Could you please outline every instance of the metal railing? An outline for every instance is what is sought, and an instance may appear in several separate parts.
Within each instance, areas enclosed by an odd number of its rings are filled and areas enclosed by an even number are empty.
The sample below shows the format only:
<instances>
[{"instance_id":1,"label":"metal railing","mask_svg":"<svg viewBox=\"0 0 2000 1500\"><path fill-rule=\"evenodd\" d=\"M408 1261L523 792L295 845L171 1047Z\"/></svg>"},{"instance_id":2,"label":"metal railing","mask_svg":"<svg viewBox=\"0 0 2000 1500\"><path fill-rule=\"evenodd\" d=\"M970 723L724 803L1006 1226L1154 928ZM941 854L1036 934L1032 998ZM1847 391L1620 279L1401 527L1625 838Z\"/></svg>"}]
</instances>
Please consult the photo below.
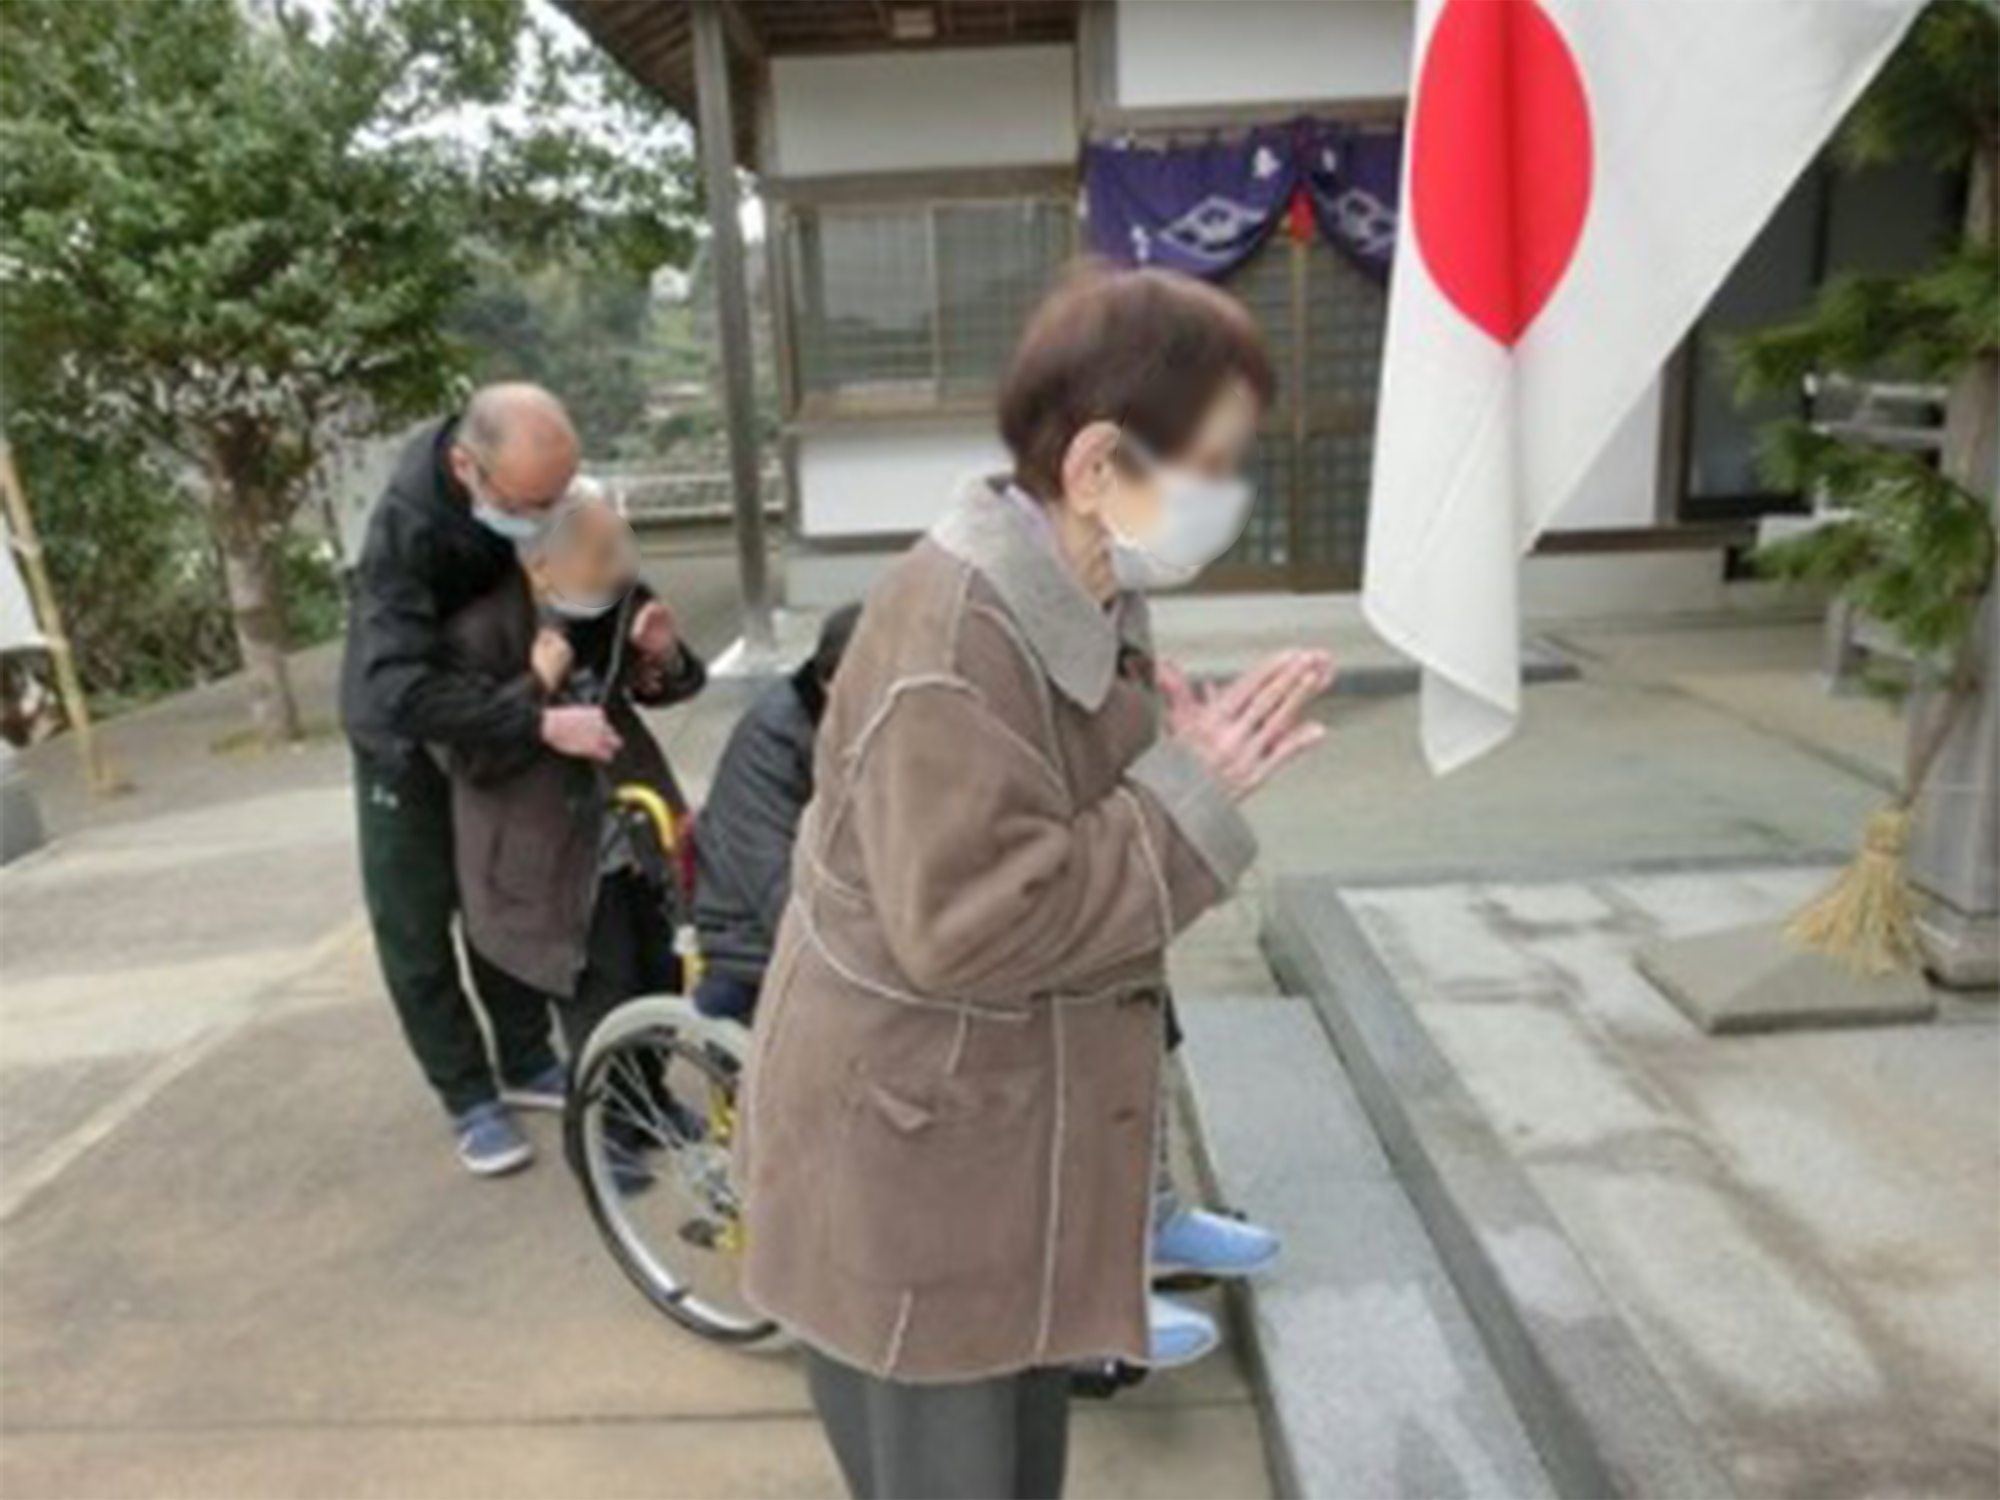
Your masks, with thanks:
<instances>
[{"instance_id":1,"label":"metal railing","mask_svg":"<svg viewBox=\"0 0 2000 1500\"><path fill-rule=\"evenodd\" d=\"M727 521L733 515L729 473L723 469L691 471L588 465L587 472L602 485L607 496L634 524ZM760 472L760 490L766 515L782 517L785 501L783 469L772 464Z\"/></svg>"}]
</instances>

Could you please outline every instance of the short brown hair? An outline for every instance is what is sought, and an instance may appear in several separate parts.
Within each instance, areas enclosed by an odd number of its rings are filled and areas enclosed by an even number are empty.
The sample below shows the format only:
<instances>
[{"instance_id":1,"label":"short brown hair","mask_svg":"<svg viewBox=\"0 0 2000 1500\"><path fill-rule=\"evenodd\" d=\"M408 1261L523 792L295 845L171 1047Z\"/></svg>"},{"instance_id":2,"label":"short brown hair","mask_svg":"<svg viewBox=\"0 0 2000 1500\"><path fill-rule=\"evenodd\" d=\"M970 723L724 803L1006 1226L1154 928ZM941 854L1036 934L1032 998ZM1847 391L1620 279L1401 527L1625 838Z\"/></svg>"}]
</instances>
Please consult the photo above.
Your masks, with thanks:
<instances>
[{"instance_id":1,"label":"short brown hair","mask_svg":"<svg viewBox=\"0 0 2000 1500\"><path fill-rule=\"evenodd\" d=\"M1157 269L1123 270L1088 261L1070 272L1031 317L998 390L999 426L1021 484L1045 502L1060 497L1063 460L1076 433L1094 421L1113 421L1164 457L1183 449L1232 377L1246 381L1261 403L1269 404L1275 389L1274 372L1252 317L1237 300L1193 278Z\"/></svg>"}]
</instances>

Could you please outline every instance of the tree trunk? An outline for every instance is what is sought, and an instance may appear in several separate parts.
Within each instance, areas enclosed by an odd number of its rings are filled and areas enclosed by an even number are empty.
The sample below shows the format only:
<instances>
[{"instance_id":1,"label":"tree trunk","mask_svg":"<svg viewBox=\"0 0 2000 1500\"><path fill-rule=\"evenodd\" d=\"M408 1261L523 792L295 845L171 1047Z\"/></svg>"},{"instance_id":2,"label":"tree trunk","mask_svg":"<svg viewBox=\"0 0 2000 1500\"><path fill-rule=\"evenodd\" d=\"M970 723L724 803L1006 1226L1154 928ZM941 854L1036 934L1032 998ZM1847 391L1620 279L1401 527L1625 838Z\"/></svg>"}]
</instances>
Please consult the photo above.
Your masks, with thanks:
<instances>
[{"instance_id":1,"label":"tree trunk","mask_svg":"<svg viewBox=\"0 0 2000 1500\"><path fill-rule=\"evenodd\" d=\"M253 490L227 481L215 496L218 535L233 626L248 683L252 720L263 743L272 746L299 740L304 736L286 657L287 635L282 566L283 527L265 520L268 510Z\"/></svg>"},{"instance_id":2,"label":"tree trunk","mask_svg":"<svg viewBox=\"0 0 2000 1500\"><path fill-rule=\"evenodd\" d=\"M1922 925L1931 969L1947 984L1985 987L2000 978L2000 704L1994 677L2000 674L2000 610L1991 584L1968 650L1970 691L1956 707L1921 784L1910 787L1917 800L1908 866L1913 883L1930 899ZM2000 526L2000 360L1990 354L1975 361L1956 380L1948 404L1942 467L1949 477L1988 500ZM1969 243L1993 242L2000 230L2000 153L1988 140L1975 157L1965 230ZM1938 699L1953 688L1946 686L1914 695L1910 717L1911 746L1921 746L1946 705Z\"/></svg>"}]
</instances>

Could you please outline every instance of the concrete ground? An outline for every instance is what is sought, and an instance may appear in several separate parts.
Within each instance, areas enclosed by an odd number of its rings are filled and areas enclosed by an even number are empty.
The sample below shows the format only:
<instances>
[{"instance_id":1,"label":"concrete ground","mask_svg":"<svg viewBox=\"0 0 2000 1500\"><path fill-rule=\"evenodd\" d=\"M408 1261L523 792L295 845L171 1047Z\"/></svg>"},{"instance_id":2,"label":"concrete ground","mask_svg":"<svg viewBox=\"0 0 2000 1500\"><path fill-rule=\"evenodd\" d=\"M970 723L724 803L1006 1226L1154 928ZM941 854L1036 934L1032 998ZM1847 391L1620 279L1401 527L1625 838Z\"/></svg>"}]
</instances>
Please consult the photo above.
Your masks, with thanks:
<instances>
[{"instance_id":1,"label":"concrete ground","mask_svg":"<svg viewBox=\"0 0 2000 1500\"><path fill-rule=\"evenodd\" d=\"M1827 698L1816 681L1818 626L1811 620L1702 618L1567 621L1540 632L1537 643L1579 665L1579 677L1529 686L1520 731L1472 769L1438 780L1424 766L1417 740L1415 695L1335 692L1320 710L1332 733L1316 754L1286 769L1246 810L1261 839L1262 857L1236 900L1203 920L1175 949L1176 981L1196 993L1237 995L1272 992L1257 941L1265 893L1278 875L1327 874L1343 880L1573 872L1578 869L1691 859L1785 860L1844 856L1855 846L1865 815L1891 795L1902 737L1894 710L1873 698ZM1331 645L1343 665L1378 669L1392 657L1361 625L1350 601L1309 599L1170 600L1156 615L1161 650L1210 671L1228 671L1291 639Z\"/></svg>"},{"instance_id":2,"label":"concrete ground","mask_svg":"<svg viewBox=\"0 0 2000 1500\"><path fill-rule=\"evenodd\" d=\"M1329 874L1369 929L1416 1016L1509 1147L1740 1492L1747 1495L1992 1495L2000 1483L2000 1224L1993 1211L2000 1170L1992 1124L2000 1107L2000 1014L1991 995L1950 1003L1940 1025L1722 1040L1702 1037L1629 966L1638 938L1779 916L1817 889L1897 782L1903 738L1898 715L1873 699L1828 697L1815 677L1818 637L1811 622L1609 620L1552 625L1542 639L1582 667L1580 678L1529 688L1521 734L1487 762L1440 782L1418 760L1411 698L1334 697L1329 745L1249 809L1264 844L1254 889L1198 927L1175 956L1184 985L1206 995L1271 993L1257 948L1267 883L1281 874ZM1235 617L1233 654L1206 604L1165 611L1161 631L1228 664L1275 639L1259 605ZM1341 1270L1334 1258L1280 1269L1275 1292L1305 1299ZM1727 863L1749 872L1634 875L1638 870ZM1202 1089L1204 1118L1232 1110L1231 1095ZM1218 1047L1228 1024L1209 1014L1201 1039ZM1281 1216L1289 1205L1250 1197L1242 1207ZM1330 604L1322 640L1342 637ZM1246 1034L1272 1020L1245 1015Z\"/></svg>"},{"instance_id":3,"label":"concrete ground","mask_svg":"<svg viewBox=\"0 0 2000 1500\"><path fill-rule=\"evenodd\" d=\"M95 808L81 799L65 745L23 757L58 843L0 874L5 990L0 1002L0 1436L0 1493L27 1495L828 1494L835 1482L784 1360L707 1350L643 1311L597 1247L570 1185L551 1160L506 1185L463 1178L395 1033L357 912L343 747L332 737L277 756L214 749L242 719L235 687L226 684L109 726L106 741L138 790ZM1870 703L1821 708L1792 684L1815 652L1813 627L1652 623L1565 626L1584 676L1532 689L1524 734L1475 772L1434 783L1416 755L1413 697L1334 697L1330 746L1253 805L1270 871L1520 872L1656 856L1791 856L1846 848L1893 761L1894 721ZM1082 1414L1072 1490L1079 1495L1258 1496L1270 1486L1249 1386L1226 1358ZM1310 601L1281 600L1216 616L1167 610L1162 638L1200 646L1218 668L1275 630L1336 640L1363 660L1368 641ZM1256 884L1176 951L1176 981L1195 995L1256 996L1273 988L1257 947ZM699 645L717 651L730 638L728 557L712 552L654 561ZM726 684L661 725L696 794L742 694ZM310 715L329 719L330 652L300 663Z\"/></svg>"},{"instance_id":4,"label":"concrete ground","mask_svg":"<svg viewBox=\"0 0 2000 1500\"><path fill-rule=\"evenodd\" d=\"M599 1247L546 1116L529 1122L542 1158L528 1173L492 1184L465 1176L397 1033L358 907L345 745L328 732L277 755L231 748L245 716L238 685L225 683L106 725L105 742L134 790L93 806L82 795L69 745L50 742L22 757L57 841L0 874L0 1493L19 1497L812 1496L840 1488L788 1355L722 1352L681 1333L643 1305ZM1074 1494L1155 1498L1268 1494L1259 1425L1241 1369L1229 1356L1079 1412L1072 1464ZM713 655L734 636L733 576L727 552L680 542L652 554L652 576L678 604L689 639ZM727 682L655 723L697 796L747 689ZM297 660L308 720L330 726L336 649Z\"/></svg>"}]
</instances>

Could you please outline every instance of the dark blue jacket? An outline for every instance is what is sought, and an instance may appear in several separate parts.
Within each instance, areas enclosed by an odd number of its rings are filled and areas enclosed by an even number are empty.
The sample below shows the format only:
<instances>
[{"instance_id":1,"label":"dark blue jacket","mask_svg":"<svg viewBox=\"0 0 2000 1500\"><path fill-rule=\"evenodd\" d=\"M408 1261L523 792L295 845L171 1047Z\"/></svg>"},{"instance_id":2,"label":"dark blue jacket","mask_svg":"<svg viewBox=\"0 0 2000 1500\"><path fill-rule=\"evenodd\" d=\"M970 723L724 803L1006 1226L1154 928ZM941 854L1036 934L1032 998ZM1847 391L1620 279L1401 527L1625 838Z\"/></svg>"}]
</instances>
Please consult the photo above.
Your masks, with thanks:
<instances>
[{"instance_id":1,"label":"dark blue jacket","mask_svg":"<svg viewBox=\"0 0 2000 1500\"><path fill-rule=\"evenodd\" d=\"M760 985L789 893L791 858L802 815L813 794L813 760L818 720L824 707L824 689L809 663L790 678L768 687L733 729L696 824L695 920L703 962L712 973Z\"/></svg>"}]
</instances>

